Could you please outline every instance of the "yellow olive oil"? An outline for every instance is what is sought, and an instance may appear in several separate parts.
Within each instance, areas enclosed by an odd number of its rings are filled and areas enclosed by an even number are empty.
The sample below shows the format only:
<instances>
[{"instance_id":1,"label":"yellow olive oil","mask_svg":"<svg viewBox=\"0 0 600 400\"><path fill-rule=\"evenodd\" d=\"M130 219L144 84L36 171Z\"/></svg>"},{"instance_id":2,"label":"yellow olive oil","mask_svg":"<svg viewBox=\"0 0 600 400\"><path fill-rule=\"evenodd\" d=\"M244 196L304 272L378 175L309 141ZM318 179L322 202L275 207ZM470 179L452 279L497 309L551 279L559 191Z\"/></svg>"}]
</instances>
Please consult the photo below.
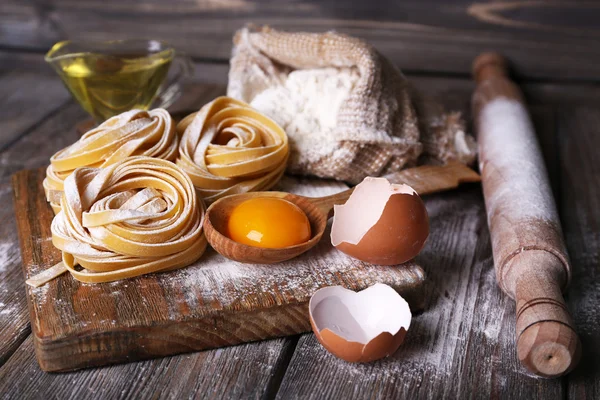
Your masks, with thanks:
<instances>
[{"instance_id":1,"label":"yellow olive oil","mask_svg":"<svg viewBox=\"0 0 600 400\"><path fill-rule=\"evenodd\" d=\"M142 53L138 54L116 54L86 53L72 54L68 57L60 58L55 61L54 66L68 89L85 110L100 122L126 111L133 109L148 109L151 105L161 84L167 75L173 56L172 50L153 54Z\"/></svg>"}]
</instances>

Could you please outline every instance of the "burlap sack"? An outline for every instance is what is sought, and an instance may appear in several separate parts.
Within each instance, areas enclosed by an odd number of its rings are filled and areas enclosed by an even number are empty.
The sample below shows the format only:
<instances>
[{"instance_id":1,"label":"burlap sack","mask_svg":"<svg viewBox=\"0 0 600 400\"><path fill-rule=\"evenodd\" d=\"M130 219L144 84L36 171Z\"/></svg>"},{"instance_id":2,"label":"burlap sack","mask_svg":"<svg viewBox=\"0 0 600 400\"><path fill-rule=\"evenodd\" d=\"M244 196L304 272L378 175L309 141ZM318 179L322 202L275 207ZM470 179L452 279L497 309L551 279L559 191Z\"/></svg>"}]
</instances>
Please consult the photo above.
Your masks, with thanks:
<instances>
[{"instance_id":1,"label":"burlap sack","mask_svg":"<svg viewBox=\"0 0 600 400\"><path fill-rule=\"evenodd\" d=\"M378 176L394 172L421 162L444 162L455 159L469 164L475 157L475 144L471 136L466 136L462 119L458 113L446 114L440 106L417 96L400 70L369 45L358 39L333 32L321 33L287 33L264 27L259 30L244 28L236 33L229 75L228 96L247 102L281 123L287 110L279 103L294 102L293 96L304 96L304 106L317 107L313 114L324 112L322 119L326 121L328 108L334 106L323 102L325 97L335 99L335 91L345 85L347 94L340 102L333 125L324 132L319 132L321 125L317 122L312 129L309 121L292 129L294 116L288 116L284 128L289 135L291 149L288 170L291 174L312 175L357 183L367 176ZM267 101L255 101L265 91L283 87L292 72L300 70L316 70L316 78L309 72L306 79L325 79L329 83L338 70L345 80L333 81L323 93L305 93L303 82L296 82L292 88ZM318 70L326 71L322 78ZM311 119L310 115L301 118Z\"/></svg>"}]
</instances>

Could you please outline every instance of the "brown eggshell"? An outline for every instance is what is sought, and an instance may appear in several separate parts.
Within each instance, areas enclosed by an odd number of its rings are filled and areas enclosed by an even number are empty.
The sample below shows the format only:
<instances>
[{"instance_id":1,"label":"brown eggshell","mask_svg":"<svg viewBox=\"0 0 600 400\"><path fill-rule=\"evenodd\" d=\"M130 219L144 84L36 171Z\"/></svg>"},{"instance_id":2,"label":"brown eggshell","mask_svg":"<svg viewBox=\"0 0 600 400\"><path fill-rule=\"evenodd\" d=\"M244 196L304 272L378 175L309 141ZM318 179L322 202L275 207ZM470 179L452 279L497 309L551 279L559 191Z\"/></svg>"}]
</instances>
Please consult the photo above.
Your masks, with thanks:
<instances>
[{"instance_id":1,"label":"brown eggshell","mask_svg":"<svg viewBox=\"0 0 600 400\"><path fill-rule=\"evenodd\" d=\"M410 324L411 314L407 303L389 286L382 284L377 284L357 293L339 286L326 287L319 290L312 296L309 306L310 321L314 333L321 344L330 352L339 358L349 362L370 362L387 356L394 353L402 343Z\"/></svg>"},{"instance_id":2,"label":"brown eggshell","mask_svg":"<svg viewBox=\"0 0 600 400\"><path fill-rule=\"evenodd\" d=\"M336 206L335 211L331 236L333 245L339 250L355 258L372 264L387 265L401 264L415 257L423 248L429 234L429 220L426 208L420 196L407 185L392 185L383 178L367 178L357 188L345 205L341 206ZM360 221L361 217L372 222L364 234L366 221ZM378 218L373 215L379 213ZM357 237L361 238L356 242Z\"/></svg>"},{"instance_id":3,"label":"brown eggshell","mask_svg":"<svg viewBox=\"0 0 600 400\"><path fill-rule=\"evenodd\" d=\"M382 333L366 344L363 351L363 356L359 362L368 362L383 358L395 353L403 342L407 331L402 327L399 332L395 335L385 332Z\"/></svg>"},{"instance_id":4,"label":"brown eggshell","mask_svg":"<svg viewBox=\"0 0 600 400\"><path fill-rule=\"evenodd\" d=\"M339 336L329 329L326 328L316 335L319 341L329 352L346 361L351 362L359 362L361 359L365 345L357 342L350 342Z\"/></svg>"}]
</instances>

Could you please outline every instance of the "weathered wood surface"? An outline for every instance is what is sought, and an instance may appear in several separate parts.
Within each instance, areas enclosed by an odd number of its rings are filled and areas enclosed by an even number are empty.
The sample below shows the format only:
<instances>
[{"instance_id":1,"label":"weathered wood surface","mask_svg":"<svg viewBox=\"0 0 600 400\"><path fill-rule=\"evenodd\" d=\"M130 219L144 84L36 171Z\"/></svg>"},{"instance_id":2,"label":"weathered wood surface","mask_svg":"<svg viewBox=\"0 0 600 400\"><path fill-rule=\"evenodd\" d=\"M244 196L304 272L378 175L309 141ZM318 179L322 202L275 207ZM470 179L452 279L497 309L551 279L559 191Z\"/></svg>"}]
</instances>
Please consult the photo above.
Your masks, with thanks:
<instances>
[{"instance_id":1,"label":"weathered wood surface","mask_svg":"<svg viewBox=\"0 0 600 400\"><path fill-rule=\"evenodd\" d=\"M278 397L282 399L329 398L487 398L559 399L564 397L564 389L560 379L540 380L528 374L516 357L515 338L515 303L501 292L496 282L485 210L480 190L472 189L428 197L425 201L431 218L431 239L417 259L427 273L430 284L425 312L413 319L404 343L395 356L370 364L360 365L348 364L336 359L324 350L312 335L303 335L284 377ZM539 135L555 135L551 125L538 123L547 110L542 109L532 115Z\"/></svg>"},{"instance_id":2,"label":"weathered wood surface","mask_svg":"<svg viewBox=\"0 0 600 400\"><path fill-rule=\"evenodd\" d=\"M35 124L53 114L69 100L69 94L54 74L42 74L32 71L9 70L2 67L2 59L0 56L0 85L2 92L0 99L0 145L0 151L8 147L23 133L33 128ZM33 86L31 82L36 82Z\"/></svg>"},{"instance_id":3,"label":"weathered wood surface","mask_svg":"<svg viewBox=\"0 0 600 400\"><path fill-rule=\"evenodd\" d=\"M325 238L314 248L294 259L272 265L236 263L210 249L194 264L172 272L155 274L104 284L84 284L65 274L39 288L27 287L32 332L38 360L44 371L62 371L138 360L292 335L309 331L308 302L312 293L324 286L342 285L358 292L378 282L390 285L404 297L415 311L422 310L424 274L421 268L412 261L400 266L376 266L361 262L339 252ZM35 170L23 170L13 176L14 208L21 210L16 216L25 278L29 278L60 261L60 252L52 245L50 227L54 214L45 199L42 184L45 168ZM326 196L346 189L344 184L331 181L286 179L278 184L280 190L312 197Z\"/></svg>"},{"instance_id":4,"label":"weathered wood surface","mask_svg":"<svg viewBox=\"0 0 600 400\"><path fill-rule=\"evenodd\" d=\"M221 349L146 361L60 374L41 373L35 356L33 340L30 335L0 371L0 399L123 399L127 398L142 399L158 398L163 399L251 399L272 398L277 390L283 372L295 347L295 340L279 339Z\"/></svg>"},{"instance_id":5,"label":"weathered wood surface","mask_svg":"<svg viewBox=\"0 0 600 400\"><path fill-rule=\"evenodd\" d=\"M85 113L76 105L72 103L42 123L39 127L23 137L8 151L1 154L4 167L2 171L3 176L8 175L16 170L46 164L49 156L58 149L76 140L77 136L73 128L76 122L85 118ZM223 86L208 86L195 86L186 92L185 96L174 106L173 110L194 109L223 92ZM26 316L21 303L18 307L12 301L6 303L8 307L17 308L22 316ZM10 327L14 326L16 331L21 332L27 328L27 324L6 324ZM20 291L22 292L22 281L18 273L14 275L21 287ZM16 249L17 241L13 239L11 246ZM6 216L12 220L10 207ZM18 300L22 302L23 298L18 295ZM15 225L11 224L10 228L14 229ZM28 157L22 157L25 153ZM48 246L49 242L44 244Z\"/></svg>"},{"instance_id":6,"label":"weathered wood surface","mask_svg":"<svg viewBox=\"0 0 600 400\"><path fill-rule=\"evenodd\" d=\"M433 281L427 292L430 302L428 310L415 318L407 343L394 358L396 362L349 366L328 356L311 334L302 335L297 348L295 338L280 339L160 359L64 374L47 374L41 371L34 356L31 336L12 354L28 332L26 302L11 202L0 210L2 244L9 249L9 261L0 273L0 301L18 311L11 313L9 331L20 333L4 355L8 361L0 370L0 397L47 398L55 394L57 398L195 397L200 398L273 398L281 387L279 398L296 397L298 392L320 398L319 393L363 395L370 398L383 394L403 393L412 388L411 397L432 399L445 397L488 398L597 398L600 386L600 368L598 364L600 333L597 326L597 306L598 222L598 161L594 151L599 147L597 131L600 99L599 86L550 82L522 82L527 99L536 104L534 118L551 174L552 186L561 193L561 214L574 271L572 286L567 300L583 342L584 354L580 367L563 380L541 380L528 376L519 365L514 348L514 303L500 292L493 277L491 253L477 188L467 189L465 203L461 204L462 191L426 200L430 210L440 209L433 238L442 240L434 248L432 243L419 260ZM8 177L19 169L41 167L55 150L73 141L77 135L71 128L87 115L74 104L70 103L42 122L31 122L32 129L15 133L21 137L0 153L1 192L7 200L11 196ZM467 110L473 85L469 79L428 76L411 76L414 85L453 107ZM186 88L186 94L176 108L189 109L203 104L224 91L222 85L193 84ZM196 68L206 73L199 80L224 83L227 67L212 64ZM29 70L38 68L39 56L19 56L29 61L21 64ZM471 238L477 236L477 244L463 250L463 230ZM403 363L403 350L411 360L422 363L420 369L411 363ZM6 331L0 331L0 346L8 342ZM597 104L584 111L574 112L584 104ZM557 147L554 132L558 126L561 142ZM442 358L430 357L437 348L442 350ZM320 372L313 367L319 362L328 362ZM474 203L476 208L468 212L463 206ZM295 348L294 362L287 368ZM24 91L35 83L27 82Z\"/></svg>"},{"instance_id":7,"label":"weathered wood surface","mask_svg":"<svg viewBox=\"0 0 600 400\"><path fill-rule=\"evenodd\" d=\"M100 39L130 37L149 37L166 40L195 57L207 60L225 60L230 56L232 33L249 22L290 30L321 31L333 29L366 39L406 70L469 74L471 60L480 52L492 49L502 52L515 61L522 75L532 77L598 80L600 69L600 27L597 22L600 15L600 7L597 3L561 1L546 2L522 0L510 2L456 0L450 3L443 0L427 1L375 1L361 0L350 3L333 0L297 0L293 1L259 0L209 0L197 1L181 0L167 3L157 0L123 2L118 0L39 0L28 2L17 0L4 0L0 13L0 46L40 51L45 51L56 41L69 38Z\"/></svg>"},{"instance_id":8,"label":"weathered wood surface","mask_svg":"<svg viewBox=\"0 0 600 400\"><path fill-rule=\"evenodd\" d=\"M600 305L600 164L597 151L600 147L600 102L592 106L577 108L563 108L558 113L558 123L560 150L561 178L561 207L563 228L574 268L571 289L568 298L569 307L574 311L575 324L578 327L584 351L580 366L568 378L568 398L579 399L600 399L600 327L599 323Z\"/></svg>"},{"instance_id":9,"label":"weathered wood surface","mask_svg":"<svg viewBox=\"0 0 600 400\"><path fill-rule=\"evenodd\" d=\"M222 370L244 372L229 374L221 396L242 398L254 393L256 398L264 397L276 389L283 373L278 366L287 364L290 356L289 351L295 340L286 338L273 341L259 342L248 346L249 353L240 358L234 347L225 348L209 352L205 352L182 356L190 360L188 365L196 365L198 369L209 368L216 356L220 357ZM11 198L10 175L20 169L40 167L47 164L47 160L54 152L77 139L78 135L73 127L88 116L78 105L71 102L65 108L20 135L20 139L0 154L3 194ZM126 397L126 389L131 385L128 376L161 376L164 372L165 366L161 363L136 363L125 366L111 367L109 374L106 369L87 370L89 374L82 377L85 382L93 381L97 384L77 386L79 391L71 396L69 389L72 375L50 375L41 371L33 353L26 350L31 362L29 381L23 380L8 382L2 389L1 396L17 397L47 398L46 386L50 385L54 388L66 388L60 397L65 398L89 397L104 398L97 385L119 382L123 392L114 397ZM2 333L0 341L3 346L1 355L3 360L8 359L30 330L24 283L12 201L8 201L2 209L2 221L8 221L3 227L9 233L3 238L9 262L3 265L8 274L0 275L0 300L4 303L3 310L12 309L6 320L11 322ZM194 85L187 88L183 97L172 107L173 111L194 109L223 93L223 86L205 85ZM220 391L216 383L224 377L212 373L201 381L194 380L195 375L183 375L178 387L167 386L160 389L170 393L208 393L207 397ZM27 60L27 70L39 68L40 57L31 58L29 54L20 54L11 61ZM27 382L42 381L41 394L27 389ZM261 360L264 353L273 354L272 362L261 362L260 368L253 367L255 360ZM247 360L251 360L250 368L257 373L246 372ZM26 84L23 91L35 85L33 81ZM13 368L2 368L2 374L7 373ZM283 345L272 345L281 341ZM55 100L48 96L48 101ZM169 382L176 378L171 377Z\"/></svg>"},{"instance_id":10,"label":"weathered wood surface","mask_svg":"<svg viewBox=\"0 0 600 400\"><path fill-rule=\"evenodd\" d=\"M25 287L20 266L20 257L14 219L14 213L11 200L11 190L9 179L2 179L0 185L0 201L4 206L0 210L0 342L0 367L29 334L29 316L26 310L26 300L23 294Z\"/></svg>"},{"instance_id":11,"label":"weathered wood surface","mask_svg":"<svg viewBox=\"0 0 600 400\"><path fill-rule=\"evenodd\" d=\"M8 69L3 61L5 53L0 53L0 202L1 206L0 211L0 366L5 362L26 337L29 333L29 317L26 307L26 300L23 295L25 287L20 266L21 265L13 206L11 196L10 174L7 167L11 159L9 153L20 159L20 162L26 162L28 151L12 152L19 142L36 128L37 124L58 110L68 99L68 93L52 75L35 68L20 71ZM35 65L39 66L42 64L36 61Z\"/></svg>"}]
</instances>

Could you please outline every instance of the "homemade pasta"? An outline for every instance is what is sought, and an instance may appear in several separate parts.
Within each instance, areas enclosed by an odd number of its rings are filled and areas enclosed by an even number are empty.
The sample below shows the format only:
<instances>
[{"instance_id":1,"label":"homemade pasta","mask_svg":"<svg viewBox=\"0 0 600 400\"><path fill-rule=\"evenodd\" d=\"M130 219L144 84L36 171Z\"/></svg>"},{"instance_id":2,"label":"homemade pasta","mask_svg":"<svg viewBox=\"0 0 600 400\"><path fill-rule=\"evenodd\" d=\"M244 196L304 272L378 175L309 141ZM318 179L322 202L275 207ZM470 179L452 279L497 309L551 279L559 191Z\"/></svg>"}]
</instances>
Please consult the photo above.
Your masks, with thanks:
<instances>
[{"instance_id":1,"label":"homemade pasta","mask_svg":"<svg viewBox=\"0 0 600 400\"><path fill-rule=\"evenodd\" d=\"M210 203L224 196L252 191L267 190L274 186L284 173L289 153L288 140L285 132L278 124L245 103L228 97L220 97L202 107L197 113L190 114L178 124L177 129L182 135L177 163L189 176L200 194L206 202Z\"/></svg>"},{"instance_id":2,"label":"homemade pasta","mask_svg":"<svg viewBox=\"0 0 600 400\"><path fill-rule=\"evenodd\" d=\"M186 266L199 259L205 250L207 244L202 228L205 210L203 203L198 197L191 181L184 171L169 161L147 157L130 157L105 168L79 168L65 180L60 210L53 220L51 227L53 245L62 251L62 266L56 265L52 273L42 273L27 282L32 285L40 285L67 270L78 280L91 283L114 281L155 272L172 270Z\"/></svg>"},{"instance_id":3,"label":"homemade pasta","mask_svg":"<svg viewBox=\"0 0 600 400\"><path fill-rule=\"evenodd\" d=\"M56 213L60 210L59 202L62 195L64 182L67 177L78 167L106 167L129 156L141 155L175 161L178 150L178 139L172 117L165 109L155 109L150 111L132 110L111 118L100 125L84 134L77 142L59 151L51 157L50 162L43 185L47 199Z\"/></svg>"}]
</instances>

